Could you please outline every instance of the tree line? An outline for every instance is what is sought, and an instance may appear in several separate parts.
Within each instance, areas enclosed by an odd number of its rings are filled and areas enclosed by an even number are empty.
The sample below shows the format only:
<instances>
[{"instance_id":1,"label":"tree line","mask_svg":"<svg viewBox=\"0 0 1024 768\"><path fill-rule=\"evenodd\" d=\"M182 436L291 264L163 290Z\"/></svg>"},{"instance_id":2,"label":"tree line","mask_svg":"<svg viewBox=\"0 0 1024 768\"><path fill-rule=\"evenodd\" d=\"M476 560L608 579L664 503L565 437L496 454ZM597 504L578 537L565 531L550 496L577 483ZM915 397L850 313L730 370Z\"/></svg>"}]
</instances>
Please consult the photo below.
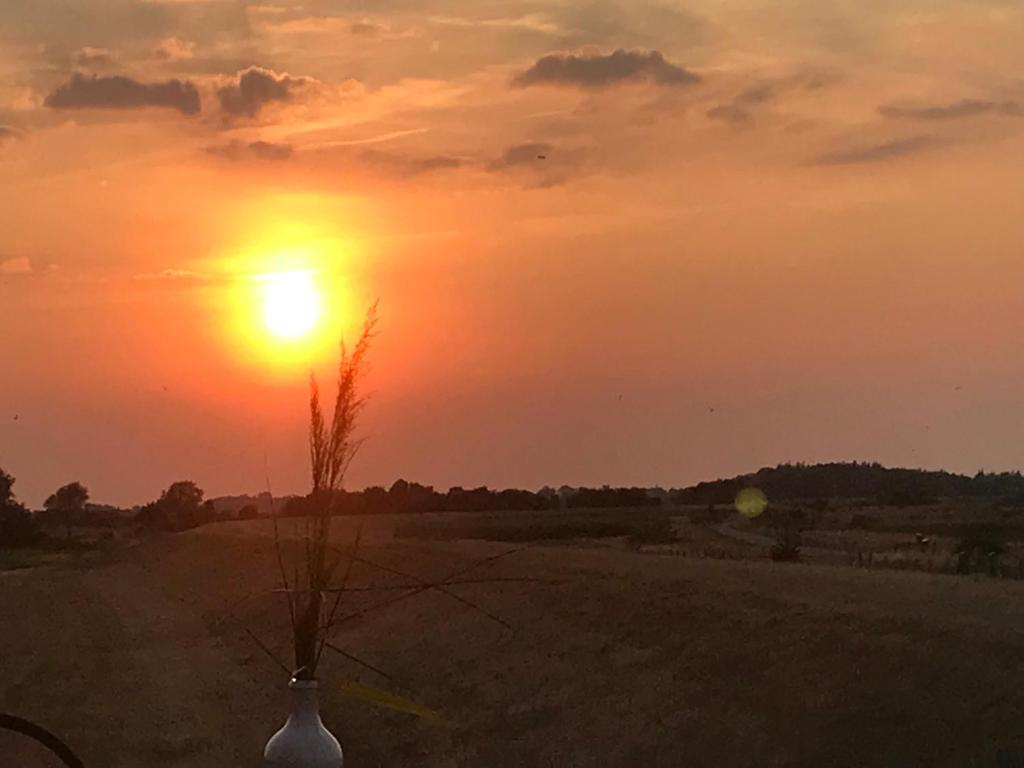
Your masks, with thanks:
<instances>
[{"instance_id":1,"label":"tree line","mask_svg":"<svg viewBox=\"0 0 1024 768\"><path fill-rule=\"evenodd\" d=\"M88 489L78 481L63 485L46 499L43 510L31 512L13 494L14 477L0 470L0 545L30 544L41 539L43 529L60 529L69 540L75 527L112 527L134 523L156 530L179 531L219 521L256 518L265 513L259 508L273 506L276 514L291 517L315 514L314 503L309 496L288 496L275 502L269 497L227 497L209 500L196 482L184 480L172 483L157 499L130 510L91 503ZM493 490L484 486L468 489L455 486L441 493L430 486L399 479L388 488L372 486L361 491L338 491L332 498L316 500L330 505L332 514L349 515L446 512L518 511L589 508L639 507L659 505L664 494L653 495L645 488L600 488L546 487L536 492L518 489Z\"/></svg>"},{"instance_id":2,"label":"tree line","mask_svg":"<svg viewBox=\"0 0 1024 768\"><path fill-rule=\"evenodd\" d=\"M754 473L699 484L671 493L672 502L681 505L729 504L743 488L759 488L771 501L789 501L832 498L861 499L885 506L909 506L932 503L941 498L973 498L1000 499L1024 502L1024 476L1019 472L987 473L981 470L973 476L937 471L885 467L877 463L848 462L815 464L794 463L763 468Z\"/></svg>"}]
</instances>

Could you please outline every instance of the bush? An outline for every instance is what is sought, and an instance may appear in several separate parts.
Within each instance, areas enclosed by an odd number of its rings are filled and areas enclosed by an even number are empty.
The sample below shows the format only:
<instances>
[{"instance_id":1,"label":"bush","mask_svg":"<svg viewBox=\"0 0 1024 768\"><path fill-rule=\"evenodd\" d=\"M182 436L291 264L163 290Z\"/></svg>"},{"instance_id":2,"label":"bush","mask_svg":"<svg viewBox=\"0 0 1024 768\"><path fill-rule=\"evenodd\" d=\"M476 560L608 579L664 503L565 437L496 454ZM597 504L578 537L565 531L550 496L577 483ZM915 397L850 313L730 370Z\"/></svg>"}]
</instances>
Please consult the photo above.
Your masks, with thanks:
<instances>
[{"instance_id":1,"label":"bush","mask_svg":"<svg viewBox=\"0 0 1024 768\"><path fill-rule=\"evenodd\" d=\"M1007 551L1004 533L997 529L985 526L973 526L964 530L954 550L956 557L956 569L959 574L985 573L992 576L999 576L999 559Z\"/></svg>"},{"instance_id":2,"label":"bush","mask_svg":"<svg viewBox=\"0 0 1024 768\"><path fill-rule=\"evenodd\" d=\"M776 544L772 547L770 554L773 561L782 562L798 562L800 558L800 550L802 543L802 538L800 532L795 526L787 525L777 531Z\"/></svg>"}]
</instances>

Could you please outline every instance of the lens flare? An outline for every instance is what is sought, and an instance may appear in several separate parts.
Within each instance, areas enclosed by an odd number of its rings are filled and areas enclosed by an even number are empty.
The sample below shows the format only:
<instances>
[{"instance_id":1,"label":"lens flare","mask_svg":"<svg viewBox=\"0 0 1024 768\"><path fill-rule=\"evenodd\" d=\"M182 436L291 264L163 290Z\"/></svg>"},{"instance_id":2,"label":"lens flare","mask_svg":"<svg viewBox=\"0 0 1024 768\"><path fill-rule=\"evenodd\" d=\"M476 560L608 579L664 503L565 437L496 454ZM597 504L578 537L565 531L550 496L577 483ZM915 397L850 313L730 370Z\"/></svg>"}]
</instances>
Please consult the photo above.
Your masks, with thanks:
<instances>
[{"instance_id":1,"label":"lens flare","mask_svg":"<svg viewBox=\"0 0 1024 768\"><path fill-rule=\"evenodd\" d=\"M752 519L762 515L768 504L768 500L764 492L757 488L746 488L739 491L735 498L734 504L737 511L745 517Z\"/></svg>"}]
</instances>

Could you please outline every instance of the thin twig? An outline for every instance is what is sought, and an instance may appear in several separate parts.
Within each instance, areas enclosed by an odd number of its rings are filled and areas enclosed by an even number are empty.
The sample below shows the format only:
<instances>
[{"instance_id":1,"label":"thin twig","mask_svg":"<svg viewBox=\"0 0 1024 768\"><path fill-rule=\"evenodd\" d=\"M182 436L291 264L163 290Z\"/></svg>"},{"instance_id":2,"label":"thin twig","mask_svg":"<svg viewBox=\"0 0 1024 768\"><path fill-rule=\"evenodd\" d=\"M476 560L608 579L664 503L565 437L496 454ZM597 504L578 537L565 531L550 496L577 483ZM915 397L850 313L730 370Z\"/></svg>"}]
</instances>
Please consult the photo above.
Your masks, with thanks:
<instances>
[{"instance_id":1,"label":"thin twig","mask_svg":"<svg viewBox=\"0 0 1024 768\"><path fill-rule=\"evenodd\" d=\"M329 628L335 617L341 602L351 574L361 540L364 521L360 520L352 546L346 569L343 575L340 587L337 591L335 598L328 615L328 619L326 625ZM316 656L317 663L321 656L327 642L326 629L321 636L320 644ZM332 591L325 587L323 591Z\"/></svg>"},{"instance_id":2,"label":"thin twig","mask_svg":"<svg viewBox=\"0 0 1024 768\"><path fill-rule=\"evenodd\" d=\"M283 586L287 591L289 588L287 573L284 562L280 539L278 522L270 482L268 461L266 451L264 451L264 460L265 478L270 504L271 517L273 522L274 546ZM294 627L295 619L295 610L291 594L289 594L287 599L291 623Z\"/></svg>"},{"instance_id":3,"label":"thin twig","mask_svg":"<svg viewBox=\"0 0 1024 768\"><path fill-rule=\"evenodd\" d=\"M392 676L376 667L346 651L326 640L323 646L354 662L364 667L389 680L393 680Z\"/></svg>"},{"instance_id":4,"label":"thin twig","mask_svg":"<svg viewBox=\"0 0 1024 768\"><path fill-rule=\"evenodd\" d=\"M248 627L243 629L255 643L281 668L291 677L293 671L286 666Z\"/></svg>"},{"instance_id":5,"label":"thin twig","mask_svg":"<svg viewBox=\"0 0 1024 768\"><path fill-rule=\"evenodd\" d=\"M434 588L434 585L424 585L416 588L404 594L379 602L364 609L342 616L335 622L334 626L349 622L376 610L384 608ZM439 584L442 585L484 564L489 563L527 549L529 546L503 552L477 561L464 568L451 574ZM495 617L491 617L504 625L509 626ZM484 609L476 608L485 613Z\"/></svg>"},{"instance_id":6,"label":"thin twig","mask_svg":"<svg viewBox=\"0 0 1024 768\"><path fill-rule=\"evenodd\" d=\"M458 574L447 577L439 582L429 582L414 575L403 571L385 566L365 558L356 558L360 562L388 573L406 578L413 579L416 583L405 587L406 589L415 590L414 594L420 594L419 587L425 587L435 590L459 602L468 607L477 611L506 628L511 629L510 625L506 622L482 607L460 595L444 587L462 583L484 583L501 581L501 579L480 580L474 581L467 580L462 582L452 581ZM329 622L324 629L328 632L332 627L334 622Z\"/></svg>"}]
</instances>

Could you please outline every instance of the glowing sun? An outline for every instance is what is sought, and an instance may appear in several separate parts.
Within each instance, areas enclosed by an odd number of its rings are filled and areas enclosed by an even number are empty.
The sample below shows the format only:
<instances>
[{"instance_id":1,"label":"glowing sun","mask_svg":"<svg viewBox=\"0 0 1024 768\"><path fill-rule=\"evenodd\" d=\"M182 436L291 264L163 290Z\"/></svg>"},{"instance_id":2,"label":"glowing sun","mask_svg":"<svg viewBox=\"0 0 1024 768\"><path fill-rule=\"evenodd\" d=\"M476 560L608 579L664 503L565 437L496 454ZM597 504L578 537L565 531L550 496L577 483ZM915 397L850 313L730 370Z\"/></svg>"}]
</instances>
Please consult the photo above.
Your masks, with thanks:
<instances>
[{"instance_id":1,"label":"glowing sun","mask_svg":"<svg viewBox=\"0 0 1024 768\"><path fill-rule=\"evenodd\" d=\"M321 297L312 272L307 271L273 273L260 276L259 280L262 285L262 319L265 327L273 335L284 340L297 340L309 336L316 327L321 317Z\"/></svg>"}]
</instances>

